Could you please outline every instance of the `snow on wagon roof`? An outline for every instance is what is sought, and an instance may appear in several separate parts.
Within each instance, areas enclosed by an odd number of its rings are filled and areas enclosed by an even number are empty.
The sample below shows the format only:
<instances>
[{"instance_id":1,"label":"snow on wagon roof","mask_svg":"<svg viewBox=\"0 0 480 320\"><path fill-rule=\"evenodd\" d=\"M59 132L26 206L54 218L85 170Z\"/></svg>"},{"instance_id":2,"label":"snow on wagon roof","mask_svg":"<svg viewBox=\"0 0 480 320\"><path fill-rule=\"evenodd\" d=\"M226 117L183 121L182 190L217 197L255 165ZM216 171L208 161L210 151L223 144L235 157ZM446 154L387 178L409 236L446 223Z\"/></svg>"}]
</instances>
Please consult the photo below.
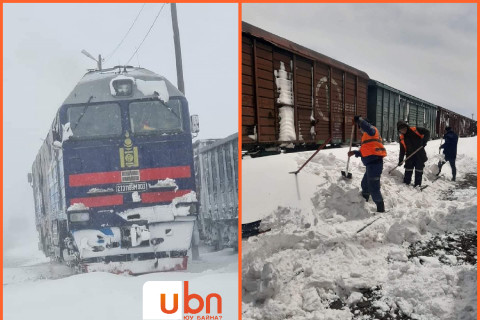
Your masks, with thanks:
<instances>
[{"instance_id":1,"label":"snow on wagon roof","mask_svg":"<svg viewBox=\"0 0 480 320\"><path fill-rule=\"evenodd\" d=\"M63 104L74 104L90 102L93 103L120 100L132 100L159 96L163 100L168 101L169 97L182 97L184 96L172 83L162 76L143 68L131 67L125 67L121 66L108 69L91 71L85 74L83 78L79 81L73 90L66 99ZM111 81L117 79L128 79L132 79L134 83L132 95L127 97L124 96L120 97L113 96L111 92Z\"/></svg>"}]
</instances>

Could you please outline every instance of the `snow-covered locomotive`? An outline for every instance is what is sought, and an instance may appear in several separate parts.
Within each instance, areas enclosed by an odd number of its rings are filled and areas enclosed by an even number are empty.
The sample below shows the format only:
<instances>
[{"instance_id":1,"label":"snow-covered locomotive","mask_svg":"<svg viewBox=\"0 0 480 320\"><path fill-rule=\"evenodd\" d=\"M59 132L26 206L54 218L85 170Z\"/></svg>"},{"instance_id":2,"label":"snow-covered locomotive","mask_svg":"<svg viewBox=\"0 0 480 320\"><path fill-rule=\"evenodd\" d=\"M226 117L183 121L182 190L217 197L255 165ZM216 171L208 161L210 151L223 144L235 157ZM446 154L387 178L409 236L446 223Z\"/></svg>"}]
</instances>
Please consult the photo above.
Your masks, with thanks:
<instances>
[{"instance_id":1,"label":"snow-covered locomotive","mask_svg":"<svg viewBox=\"0 0 480 320\"><path fill-rule=\"evenodd\" d=\"M197 218L197 205L192 143L191 123L197 124L198 117L189 115L188 104L183 94L165 78L143 68L116 67L111 69L91 71L85 75L60 107L47 136L33 164L30 179L34 195L36 224L39 235L39 245L46 255L58 260L66 261L84 271L102 271L139 273L185 269L187 265L187 251L191 244L194 225Z\"/></svg>"}]
</instances>

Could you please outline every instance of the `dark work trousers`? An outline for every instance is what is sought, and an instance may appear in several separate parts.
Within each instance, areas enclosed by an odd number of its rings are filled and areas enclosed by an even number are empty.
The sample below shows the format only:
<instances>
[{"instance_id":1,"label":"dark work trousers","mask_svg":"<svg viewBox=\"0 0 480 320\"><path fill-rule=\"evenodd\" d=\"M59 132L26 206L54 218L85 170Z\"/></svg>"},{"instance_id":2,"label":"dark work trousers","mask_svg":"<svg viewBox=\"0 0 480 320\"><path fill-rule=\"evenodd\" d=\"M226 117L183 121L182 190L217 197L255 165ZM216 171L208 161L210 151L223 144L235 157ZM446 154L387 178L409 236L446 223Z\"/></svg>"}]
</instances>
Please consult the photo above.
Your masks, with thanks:
<instances>
[{"instance_id":1,"label":"dark work trousers","mask_svg":"<svg viewBox=\"0 0 480 320\"><path fill-rule=\"evenodd\" d=\"M404 183L408 185L410 184L412 179L413 171L415 171L415 177L414 186L421 186L422 182L423 173L423 169L426 163L422 161L416 157L412 157L411 159L407 160L405 164L405 168Z\"/></svg>"},{"instance_id":2,"label":"dark work trousers","mask_svg":"<svg viewBox=\"0 0 480 320\"><path fill-rule=\"evenodd\" d=\"M375 203L384 201L380 189L380 178L382 173L383 167L383 158L382 160L373 162L366 165L366 171L361 182L362 194L364 198L368 201L369 196L371 195L373 200Z\"/></svg>"},{"instance_id":3,"label":"dark work trousers","mask_svg":"<svg viewBox=\"0 0 480 320\"><path fill-rule=\"evenodd\" d=\"M454 180L456 179L456 170L455 159L444 159L447 161L442 161L440 164L439 168L439 172L440 174L443 165L447 163L445 162L449 162L452 170L453 181Z\"/></svg>"}]
</instances>

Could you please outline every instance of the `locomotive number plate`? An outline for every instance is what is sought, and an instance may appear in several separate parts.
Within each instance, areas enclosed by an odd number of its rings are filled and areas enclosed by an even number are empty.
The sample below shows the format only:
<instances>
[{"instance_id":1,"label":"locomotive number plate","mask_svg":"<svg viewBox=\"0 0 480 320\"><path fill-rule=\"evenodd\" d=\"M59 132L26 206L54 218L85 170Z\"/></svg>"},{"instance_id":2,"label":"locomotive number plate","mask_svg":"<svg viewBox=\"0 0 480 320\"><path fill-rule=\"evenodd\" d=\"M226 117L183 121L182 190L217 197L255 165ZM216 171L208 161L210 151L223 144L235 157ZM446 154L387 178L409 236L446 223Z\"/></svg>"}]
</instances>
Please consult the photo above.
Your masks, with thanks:
<instances>
[{"instance_id":1,"label":"locomotive number plate","mask_svg":"<svg viewBox=\"0 0 480 320\"><path fill-rule=\"evenodd\" d=\"M139 191L145 191L149 188L148 187L146 182L138 182L138 183L118 184L116 186L116 192L119 193L125 193Z\"/></svg>"}]
</instances>

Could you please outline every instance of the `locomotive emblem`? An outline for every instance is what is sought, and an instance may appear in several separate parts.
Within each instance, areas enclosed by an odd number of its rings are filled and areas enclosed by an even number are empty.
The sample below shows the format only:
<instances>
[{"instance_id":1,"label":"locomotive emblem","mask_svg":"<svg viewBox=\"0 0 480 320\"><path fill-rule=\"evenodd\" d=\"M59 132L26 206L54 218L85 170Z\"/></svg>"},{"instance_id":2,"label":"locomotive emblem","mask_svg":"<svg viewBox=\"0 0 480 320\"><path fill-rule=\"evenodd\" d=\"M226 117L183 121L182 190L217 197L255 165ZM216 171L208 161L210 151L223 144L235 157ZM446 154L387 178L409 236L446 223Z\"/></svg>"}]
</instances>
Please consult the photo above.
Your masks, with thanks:
<instances>
[{"instance_id":1,"label":"locomotive emblem","mask_svg":"<svg viewBox=\"0 0 480 320\"><path fill-rule=\"evenodd\" d=\"M120 155L120 160L121 168L139 167L138 166L138 148L133 146L132 139L131 141L128 130L125 134L126 139L124 141L124 147L119 149Z\"/></svg>"}]
</instances>

